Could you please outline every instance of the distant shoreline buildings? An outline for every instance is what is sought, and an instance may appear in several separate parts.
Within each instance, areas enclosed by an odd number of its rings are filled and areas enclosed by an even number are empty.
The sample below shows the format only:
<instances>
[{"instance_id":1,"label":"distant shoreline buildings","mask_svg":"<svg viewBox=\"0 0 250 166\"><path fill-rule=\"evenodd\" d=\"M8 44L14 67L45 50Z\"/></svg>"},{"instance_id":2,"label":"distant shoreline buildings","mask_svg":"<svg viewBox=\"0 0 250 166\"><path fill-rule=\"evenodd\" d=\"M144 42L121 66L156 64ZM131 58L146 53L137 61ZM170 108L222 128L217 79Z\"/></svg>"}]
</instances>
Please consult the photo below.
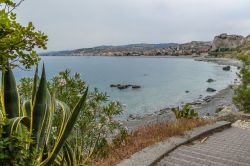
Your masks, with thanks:
<instances>
[{"instance_id":1,"label":"distant shoreline buildings","mask_svg":"<svg viewBox=\"0 0 250 166\"><path fill-rule=\"evenodd\" d=\"M203 42L205 41L193 41L188 43L182 44L173 43L159 44L134 44L118 46L102 46L90 48L85 48L69 51L63 51L44 53L40 55L44 56L158 56L171 55L175 56L190 55L205 55L212 51L217 51L219 50L236 48L244 44L244 41L248 40L249 37L244 38L243 36L237 35L228 35L224 33L215 37L213 41Z\"/></svg>"}]
</instances>

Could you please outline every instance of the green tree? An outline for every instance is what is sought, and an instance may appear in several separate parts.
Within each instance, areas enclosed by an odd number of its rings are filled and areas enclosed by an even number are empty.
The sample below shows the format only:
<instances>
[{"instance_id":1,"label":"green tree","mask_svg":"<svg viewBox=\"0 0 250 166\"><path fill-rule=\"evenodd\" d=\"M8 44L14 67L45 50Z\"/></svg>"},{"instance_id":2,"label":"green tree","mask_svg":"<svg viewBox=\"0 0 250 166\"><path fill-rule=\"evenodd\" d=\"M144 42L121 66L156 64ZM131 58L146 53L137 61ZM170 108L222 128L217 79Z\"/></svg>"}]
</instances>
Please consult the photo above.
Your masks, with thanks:
<instances>
[{"instance_id":1,"label":"green tree","mask_svg":"<svg viewBox=\"0 0 250 166\"><path fill-rule=\"evenodd\" d=\"M241 84L236 87L235 90L235 94L233 98L233 101L236 106L237 106L240 111L248 112L249 114L250 110L250 57L243 55L245 56L240 56L240 58L243 63L243 65L238 76L241 78Z\"/></svg>"},{"instance_id":2,"label":"green tree","mask_svg":"<svg viewBox=\"0 0 250 166\"><path fill-rule=\"evenodd\" d=\"M24 1L22 0L15 4L12 0L0 0L0 70L5 70L9 63L13 67L20 66L18 67L24 66L26 69L31 67L33 65L38 63L39 59L37 52L34 50L37 48L46 49L46 43L48 39L46 35L40 31L36 31L34 26L30 21L26 27L22 25L16 21L16 15L13 11Z\"/></svg>"}]
</instances>

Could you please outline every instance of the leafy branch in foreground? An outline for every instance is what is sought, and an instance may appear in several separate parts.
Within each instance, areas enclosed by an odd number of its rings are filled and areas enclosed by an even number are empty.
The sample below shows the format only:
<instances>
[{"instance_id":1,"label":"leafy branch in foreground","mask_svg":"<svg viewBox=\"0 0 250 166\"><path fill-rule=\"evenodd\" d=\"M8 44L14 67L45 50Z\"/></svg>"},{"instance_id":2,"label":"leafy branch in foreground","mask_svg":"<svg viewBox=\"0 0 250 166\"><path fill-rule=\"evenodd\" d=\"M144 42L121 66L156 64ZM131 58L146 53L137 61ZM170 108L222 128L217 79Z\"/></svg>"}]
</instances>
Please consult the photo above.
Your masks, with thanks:
<instances>
[{"instance_id":1,"label":"leafy branch in foreground","mask_svg":"<svg viewBox=\"0 0 250 166\"><path fill-rule=\"evenodd\" d=\"M25 68L29 68L33 65L38 63L39 59L38 55L34 49L37 48L46 49L46 43L48 39L46 35L40 31L35 31L35 27L33 25L30 21L26 27L22 25L16 21L16 14L12 11L18 6L19 6L22 1L15 3L11 0L1 0L0 3L0 60L0 70L6 70L9 64L13 67L18 66L22 67L22 64Z\"/></svg>"}]
</instances>

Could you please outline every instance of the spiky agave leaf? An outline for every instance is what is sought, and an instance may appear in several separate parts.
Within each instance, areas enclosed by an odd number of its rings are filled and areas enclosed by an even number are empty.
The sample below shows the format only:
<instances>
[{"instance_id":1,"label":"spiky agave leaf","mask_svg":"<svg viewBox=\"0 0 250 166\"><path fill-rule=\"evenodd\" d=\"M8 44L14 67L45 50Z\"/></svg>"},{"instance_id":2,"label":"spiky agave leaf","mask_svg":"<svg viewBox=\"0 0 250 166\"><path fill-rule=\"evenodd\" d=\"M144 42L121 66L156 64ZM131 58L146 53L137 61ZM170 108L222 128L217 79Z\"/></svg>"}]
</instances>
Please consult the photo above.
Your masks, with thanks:
<instances>
[{"instance_id":1,"label":"spiky agave leaf","mask_svg":"<svg viewBox=\"0 0 250 166\"><path fill-rule=\"evenodd\" d=\"M50 115L48 117L47 131L46 138L46 144L49 144L50 137L51 135L51 130L53 121L54 111L55 113L56 102L55 95L54 92L50 98L51 102L50 100L50 109L49 113Z\"/></svg>"},{"instance_id":2,"label":"spiky agave leaf","mask_svg":"<svg viewBox=\"0 0 250 166\"><path fill-rule=\"evenodd\" d=\"M37 92L39 79L38 72L38 65L36 65L35 75L34 76L33 80L32 95L31 101L33 101L30 103L34 104L34 100Z\"/></svg>"},{"instance_id":3,"label":"spiky agave leaf","mask_svg":"<svg viewBox=\"0 0 250 166\"><path fill-rule=\"evenodd\" d=\"M50 116L52 116L51 113L51 97L49 92L47 88L47 101L46 105L47 105L44 117L40 131L38 145L38 147L44 147L46 141L47 135L46 133L48 128L48 124Z\"/></svg>"},{"instance_id":4,"label":"spiky agave leaf","mask_svg":"<svg viewBox=\"0 0 250 166\"><path fill-rule=\"evenodd\" d=\"M23 110L23 115L29 117L31 117L31 110L32 106L30 101L26 101L23 103L22 112Z\"/></svg>"},{"instance_id":5,"label":"spiky agave leaf","mask_svg":"<svg viewBox=\"0 0 250 166\"><path fill-rule=\"evenodd\" d=\"M42 155L42 160L45 160L48 156L48 150L46 144L44 144Z\"/></svg>"},{"instance_id":6,"label":"spiky agave leaf","mask_svg":"<svg viewBox=\"0 0 250 166\"><path fill-rule=\"evenodd\" d=\"M44 64L43 66L42 75L38 89L34 99L34 103L31 112L31 127L30 131L34 140L36 144L37 142L37 146L39 149L44 147L40 144L38 144L41 132L41 127L42 129L43 124L46 120L47 102L47 86L45 70Z\"/></svg>"},{"instance_id":7,"label":"spiky agave leaf","mask_svg":"<svg viewBox=\"0 0 250 166\"><path fill-rule=\"evenodd\" d=\"M51 108L51 116L49 118L47 134L47 138L46 142L48 145L51 133L52 124L53 118L53 114L55 111L55 105L58 105L59 110L61 113L61 118L60 125L61 123L59 130L57 137L57 138L59 137L61 132L63 132L63 130L68 119L70 118L71 114L70 107L69 109L68 105L61 101L55 99L54 93L51 98L51 103L52 101ZM59 154L54 161L54 162L58 163L58 162L62 164L65 162L61 162L62 160L62 158ZM66 159L63 154L63 160L65 160Z\"/></svg>"},{"instance_id":8,"label":"spiky agave leaf","mask_svg":"<svg viewBox=\"0 0 250 166\"><path fill-rule=\"evenodd\" d=\"M1 95L2 107L3 115L10 119L16 117L18 117L20 113L20 99L19 95L17 91L16 82L12 71L9 65L7 69L7 70L2 72L2 84Z\"/></svg>"},{"instance_id":9,"label":"spiky agave leaf","mask_svg":"<svg viewBox=\"0 0 250 166\"><path fill-rule=\"evenodd\" d=\"M63 150L64 158L68 166L72 166L76 165L74 154L72 151L71 147L69 146L68 142L66 142L63 147Z\"/></svg>"},{"instance_id":10,"label":"spiky agave leaf","mask_svg":"<svg viewBox=\"0 0 250 166\"><path fill-rule=\"evenodd\" d=\"M65 158L65 157L64 155L60 164L60 166L64 166Z\"/></svg>"},{"instance_id":11,"label":"spiky agave leaf","mask_svg":"<svg viewBox=\"0 0 250 166\"><path fill-rule=\"evenodd\" d=\"M6 136L9 136L13 134L18 132L18 130L21 125L21 124L25 126L28 130L30 126L30 121L29 117L24 116L22 117L18 117L12 118L7 120L7 123L4 127L4 132Z\"/></svg>"},{"instance_id":12,"label":"spiky agave leaf","mask_svg":"<svg viewBox=\"0 0 250 166\"><path fill-rule=\"evenodd\" d=\"M64 129L65 125L66 124L68 119L70 118L71 114L71 112L69 106L65 104L65 103L58 100L56 100L56 102L60 107L59 111L60 110L62 114L61 114L62 116L60 128L58 138L60 135L60 133L62 133Z\"/></svg>"},{"instance_id":13,"label":"spiky agave leaf","mask_svg":"<svg viewBox=\"0 0 250 166\"><path fill-rule=\"evenodd\" d=\"M64 125L63 131L61 132L60 132L59 136L51 153L50 153L48 158L39 165L49 165L53 163L64 144L69 135L73 128L80 111L82 110L85 105L87 95L88 91L88 87L80 100L79 101L75 108L74 108L70 117Z\"/></svg>"},{"instance_id":14,"label":"spiky agave leaf","mask_svg":"<svg viewBox=\"0 0 250 166\"><path fill-rule=\"evenodd\" d=\"M58 160L59 154L62 147L64 146L65 155L63 160L67 163L73 165L75 160L71 150L69 146L65 144L65 142L69 135L76 121L77 117L85 104L88 89L86 89L85 93L71 113L68 106L64 103L56 101L62 109L63 116L61 127L55 144L52 148L48 150L45 142L49 140L49 136L53 118L53 114L55 110L55 99L53 95L51 99L48 92L45 71L44 64L41 79L38 87L36 86L33 87L32 99L24 103L23 107L24 115L20 112L20 103L15 81L13 74L11 70L3 73L2 96L6 96L2 98L3 107L6 102L5 97L9 95L13 95L12 97L16 95L15 100L10 100L10 103L14 102L17 103L17 108L15 113L9 114L4 112L10 108L8 108L1 112L1 115L5 115L2 117L6 119L6 115L10 115L14 118L9 119L6 128L6 133L10 134L16 132L23 132L23 128L22 123L29 130L32 135L34 141L31 147L32 149L36 143L37 149L41 152L38 160L42 163L39 165L48 165L54 163L59 164L62 159ZM37 69L34 79L34 84L37 84L38 80ZM16 107L11 107L11 110ZM6 83L8 80L9 84ZM7 86L7 91L5 91ZM4 94L7 93L7 95Z\"/></svg>"}]
</instances>

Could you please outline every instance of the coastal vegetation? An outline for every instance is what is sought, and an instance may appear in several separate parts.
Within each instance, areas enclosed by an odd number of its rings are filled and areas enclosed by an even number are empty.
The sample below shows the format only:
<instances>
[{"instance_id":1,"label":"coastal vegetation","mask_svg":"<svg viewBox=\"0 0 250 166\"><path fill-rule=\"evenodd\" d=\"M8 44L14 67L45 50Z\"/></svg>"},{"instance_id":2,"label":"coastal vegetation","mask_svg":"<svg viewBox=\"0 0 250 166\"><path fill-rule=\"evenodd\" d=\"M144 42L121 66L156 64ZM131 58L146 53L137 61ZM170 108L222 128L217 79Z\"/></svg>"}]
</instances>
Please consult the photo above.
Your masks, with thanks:
<instances>
[{"instance_id":1,"label":"coastal vegetation","mask_svg":"<svg viewBox=\"0 0 250 166\"><path fill-rule=\"evenodd\" d=\"M108 142L108 138L113 137L116 139L115 135L116 137L120 133L126 133L126 130L117 122L113 118L118 115L122 113L122 111L120 103L113 101L109 102L107 94L101 92L96 89L87 95L87 99L85 104L85 108L80 112L78 117L72 130L71 134L68 139L68 144L72 147L75 157L75 164L81 164L85 163L94 158L98 156L103 156L107 155ZM67 70L60 72L49 81L48 82L48 88L51 93L53 93L56 98L62 102L67 104L70 109L74 108L74 106L83 94L86 86L85 82L80 78L80 73L71 74L70 70ZM25 99L32 94L32 86L31 86L33 79L31 78L22 78L18 87L20 93L21 99ZM56 130L62 118L62 113L59 111L55 111L55 121L53 134L58 132Z\"/></svg>"},{"instance_id":2,"label":"coastal vegetation","mask_svg":"<svg viewBox=\"0 0 250 166\"><path fill-rule=\"evenodd\" d=\"M243 111L247 113L250 113L250 86L249 88L250 82L250 56L243 55L239 57L242 61L243 63L243 67L242 65L239 75L238 73L239 78L240 76L241 82L235 89L235 96L233 97L233 101L240 111Z\"/></svg>"},{"instance_id":3,"label":"coastal vegetation","mask_svg":"<svg viewBox=\"0 0 250 166\"><path fill-rule=\"evenodd\" d=\"M36 71L31 95L29 100L23 102L23 107L21 107L20 97L18 93L14 76L10 67L8 67L3 73L2 79L1 100L2 109L1 112L1 122L3 123L1 126L1 141L8 141L1 148L1 152L2 156L0 161L1 165L22 165L21 161L30 165L50 165L54 163L60 163L71 159L65 154L70 153L70 146L66 141L70 134L75 124L77 118L80 111L85 108L86 97L88 92L87 87L83 95L75 107L71 110L63 103L55 99L55 95L48 92L45 70L43 66L42 76L41 76L40 82ZM18 155L19 157L17 161L12 158L12 151L18 151L20 147L24 154L24 156ZM54 114L57 110L61 112L61 121L57 121L58 119L54 118ZM36 164L31 162L29 163L29 159L31 154L35 154L31 158ZM54 125L55 123L59 123L56 127L55 133L53 133ZM11 154L11 156L5 155L6 154ZM12 144L17 146L12 147Z\"/></svg>"},{"instance_id":4,"label":"coastal vegetation","mask_svg":"<svg viewBox=\"0 0 250 166\"><path fill-rule=\"evenodd\" d=\"M18 88L11 69L16 67L30 69L33 65L37 65L40 59L34 48L41 48L46 49L47 36L39 31L35 31L34 26L30 22L26 28L16 21L16 14L12 11L22 3L22 1L15 3L9 0L0 1L1 9L0 14L1 22L0 26L1 36L0 41L1 45L0 50L1 69L2 73L1 95L0 128L0 165L48 165L52 164L61 165L64 163L68 165L76 165L80 163L85 163L95 155L102 155L108 144L106 139L115 132L120 133L116 130L122 129L118 123L113 121L113 116L121 113L121 108L118 102L108 102L107 95L96 90L88 93L88 89L77 73L72 78L69 71L61 72L51 83L46 81L46 74L44 64L41 77L39 79L37 68L33 79L21 79L21 83ZM21 96L19 95L18 90L20 90Z\"/></svg>"},{"instance_id":5,"label":"coastal vegetation","mask_svg":"<svg viewBox=\"0 0 250 166\"><path fill-rule=\"evenodd\" d=\"M180 107L174 108L172 108L173 113L174 112L177 119L182 119L180 118L189 119L198 118L198 113L193 110L191 105L187 104L185 105L184 105L182 109Z\"/></svg>"},{"instance_id":6,"label":"coastal vegetation","mask_svg":"<svg viewBox=\"0 0 250 166\"><path fill-rule=\"evenodd\" d=\"M5 70L9 65L12 67L17 67L15 66L29 68L35 64L37 64L40 59L34 48L46 49L46 44L48 40L46 35L40 31L36 31L34 26L30 21L26 27L22 25L16 21L16 15L13 11L24 1L21 0L17 3L11 0L0 0L0 21L1 19L0 26L0 70Z\"/></svg>"}]
</instances>

